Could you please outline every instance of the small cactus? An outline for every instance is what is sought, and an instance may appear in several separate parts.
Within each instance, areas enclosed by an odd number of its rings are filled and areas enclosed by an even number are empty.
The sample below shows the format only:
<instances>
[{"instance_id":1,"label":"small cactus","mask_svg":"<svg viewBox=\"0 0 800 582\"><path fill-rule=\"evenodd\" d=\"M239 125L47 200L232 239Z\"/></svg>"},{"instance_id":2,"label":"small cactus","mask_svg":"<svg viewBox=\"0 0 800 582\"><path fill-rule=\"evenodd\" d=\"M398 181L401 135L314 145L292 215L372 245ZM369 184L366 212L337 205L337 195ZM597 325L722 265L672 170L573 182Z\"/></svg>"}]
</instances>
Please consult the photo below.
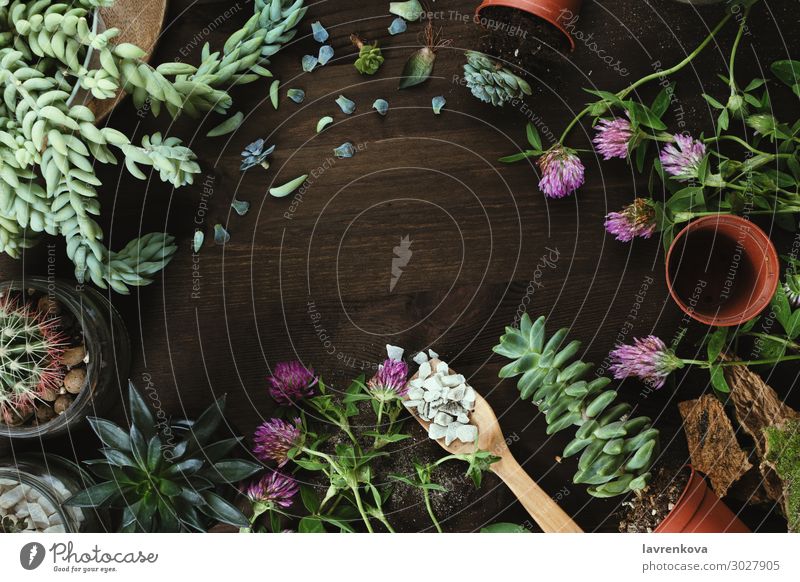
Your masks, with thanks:
<instances>
[{"instance_id":1,"label":"small cactus","mask_svg":"<svg viewBox=\"0 0 800 582\"><path fill-rule=\"evenodd\" d=\"M6 295L0 298L0 421L9 424L17 424L32 412L35 401L47 390L58 389L64 372L59 362L65 343L64 335L57 329L58 319L40 313Z\"/></svg>"}]
</instances>

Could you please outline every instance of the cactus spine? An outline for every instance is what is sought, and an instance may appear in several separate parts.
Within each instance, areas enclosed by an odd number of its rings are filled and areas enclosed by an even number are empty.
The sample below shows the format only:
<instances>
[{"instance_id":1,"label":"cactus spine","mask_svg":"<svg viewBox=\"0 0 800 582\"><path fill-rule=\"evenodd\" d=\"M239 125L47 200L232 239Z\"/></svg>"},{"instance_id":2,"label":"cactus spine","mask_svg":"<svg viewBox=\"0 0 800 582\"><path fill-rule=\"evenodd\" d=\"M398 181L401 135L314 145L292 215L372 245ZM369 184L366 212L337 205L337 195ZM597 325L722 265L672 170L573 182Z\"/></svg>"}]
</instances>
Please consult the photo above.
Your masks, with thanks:
<instances>
[{"instance_id":1,"label":"cactus spine","mask_svg":"<svg viewBox=\"0 0 800 582\"><path fill-rule=\"evenodd\" d=\"M43 395L46 390L57 389L63 373L58 361L64 347L64 337L56 328L58 319L49 318L22 305L6 296L0 298L0 420L7 424L14 424L24 419L32 411L35 400Z\"/></svg>"}]
</instances>

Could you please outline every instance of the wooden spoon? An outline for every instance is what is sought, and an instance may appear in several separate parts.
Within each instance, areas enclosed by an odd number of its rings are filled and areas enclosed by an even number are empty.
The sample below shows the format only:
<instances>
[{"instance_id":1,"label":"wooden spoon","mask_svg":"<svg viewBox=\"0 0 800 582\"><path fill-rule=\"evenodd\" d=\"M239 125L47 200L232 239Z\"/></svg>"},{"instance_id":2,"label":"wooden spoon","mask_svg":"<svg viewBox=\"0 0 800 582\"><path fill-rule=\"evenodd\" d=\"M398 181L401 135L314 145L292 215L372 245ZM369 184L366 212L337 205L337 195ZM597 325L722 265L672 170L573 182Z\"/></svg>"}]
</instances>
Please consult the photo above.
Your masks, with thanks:
<instances>
[{"instance_id":1,"label":"wooden spoon","mask_svg":"<svg viewBox=\"0 0 800 582\"><path fill-rule=\"evenodd\" d=\"M500 477L516 496L525 509L544 532L575 533L583 533L583 531L558 505L525 471L515 459L510 451L495 414L489 404L476 392L475 407L470 416L470 423L478 427L478 438L477 447L500 458L497 462L490 464L491 470ZM468 454L474 452L476 444L455 440L448 446L441 437L436 441L444 449L452 454ZM407 409L427 431L430 423L420 418L415 410ZM434 371L439 360L433 359L429 361ZM450 369L449 374L457 373ZM411 378L416 379L418 373Z\"/></svg>"}]
</instances>

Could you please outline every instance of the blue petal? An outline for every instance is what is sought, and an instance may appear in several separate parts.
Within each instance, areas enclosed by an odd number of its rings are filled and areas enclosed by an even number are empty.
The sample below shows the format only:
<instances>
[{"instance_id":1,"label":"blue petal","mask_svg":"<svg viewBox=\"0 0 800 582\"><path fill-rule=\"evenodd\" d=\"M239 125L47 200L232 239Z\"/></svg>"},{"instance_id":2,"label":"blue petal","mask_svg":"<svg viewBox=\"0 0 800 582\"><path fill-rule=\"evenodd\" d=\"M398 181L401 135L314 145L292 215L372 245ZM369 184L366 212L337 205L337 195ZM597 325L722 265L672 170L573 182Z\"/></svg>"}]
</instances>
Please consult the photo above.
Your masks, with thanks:
<instances>
[{"instance_id":1,"label":"blue petal","mask_svg":"<svg viewBox=\"0 0 800 582\"><path fill-rule=\"evenodd\" d=\"M432 99L432 104L433 112L437 115L439 115L442 109L446 104L446 99L442 96L437 96Z\"/></svg>"},{"instance_id":2,"label":"blue petal","mask_svg":"<svg viewBox=\"0 0 800 582\"><path fill-rule=\"evenodd\" d=\"M389 108L389 104L386 100L382 99L376 99L372 106L380 115L385 116Z\"/></svg>"},{"instance_id":3,"label":"blue petal","mask_svg":"<svg viewBox=\"0 0 800 582\"><path fill-rule=\"evenodd\" d=\"M356 106L354 102L343 95L340 95L336 100L336 102L344 113L348 115L352 114L354 111Z\"/></svg>"},{"instance_id":4,"label":"blue petal","mask_svg":"<svg viewBox=\"0 0 800 582\"><path fill-rule=\"evenodd\" d=\"M250 203L246 201L235 200L231 203L231 207L235 210L238 215L243 216L248 212L250 207Z\"/></svg>"},{"instance_id":5,"label":"blue petal","mask_svg":"<svg viewBox=\"0 0 800 582\"><path fill-rule=\"evenodd\" d=\"M196 230L193 238L192 247L194 253L198 253L203 244L204 240L204 233L200 230Z\"/></svg>"},{"instance_id":6,"label":"blue petal","mask_svg":"<svg viewBox=\"0 0 800 582\"><path fill-rule=\"evenodd\" d=\"M311 72L315 68L318 63L317 57L310 55L304 55L302 58L302 67L305 72Z\"/></svg>"},{"instance_id":7,"label":"blue petal","mask_svg":"<svg viewBox=\"0 0 800 582\"><path fill-rule=\"evenodd\" d=\"M312 32L314 40L320 43L324 43L329 37L329 34L322 24L318 21L311 23Z\"/></svg>"},{"instance_id":8,"label":"blue petal","mask_svg":"<svg viewBox=\"0 0 800 582\"><path fill-rule=\"evenodd\" d=\"M351 142L345 142L340 146L334 149L334 153L337 158L351 158L355 153L355 148Z\"/></svg>"},{"instance_id":9,"label":"blue petal","mask_svg":"<svg viewBox=\"0 0 800 582\"><path fill-rule=\"evenodd\" d=\"M290 88L292 89L287 90L287 97L293 101L298 104L303 102L305 97L305 92L301 89Z\"/></svg>"},{"instance_id":10,"label":"blue petal","mask_svg":"<svg viewBox=\"0 0 800 582\"><path fill-rule=\"evenodd\" d=\"M214 227L214 237L215 243L219 245L223 245L230 241L230 235L226 229L220 224L216 224Z\"/></svg>"},{"instance_id":11,"label":"blue petal","mask_svg":"<svg viewBox=\"0 0 800 582\"><path fill-rule=\"evenodd\" d=\"M405 20L400 17L396 17L392 22L388 30L391 35L401 34L407 30L407 24Z\"/></svg>"},{"instance_id":12,"label":"blue petal","mask_svg":"<svg viewBox=\"0 0 800 582\"><path fill-rule=\"evenodd\" d=\"M323 45L320 49L317 59L320 66L326 65L334 55L334 49L329 45Z\"/></svg>"}]
</instances>

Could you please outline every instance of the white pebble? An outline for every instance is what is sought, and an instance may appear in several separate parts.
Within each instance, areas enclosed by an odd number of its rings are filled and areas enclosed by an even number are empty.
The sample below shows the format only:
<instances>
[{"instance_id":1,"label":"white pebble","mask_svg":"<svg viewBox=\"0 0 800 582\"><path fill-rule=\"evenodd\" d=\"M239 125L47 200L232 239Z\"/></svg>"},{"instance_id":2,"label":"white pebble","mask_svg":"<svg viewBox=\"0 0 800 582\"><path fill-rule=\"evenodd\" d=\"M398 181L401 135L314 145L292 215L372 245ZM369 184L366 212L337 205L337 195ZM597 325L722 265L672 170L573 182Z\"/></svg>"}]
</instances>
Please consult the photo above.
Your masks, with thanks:
<instances>
[{"instance_id":1,"label":"white pebble","mask_svg":"<svg viewBox=\"0 0 800 582\"><path fill-rule=\"evenodd\" d=\"M441 438L445 436L447 432L447 428L436 424L431 424L429 427L429 431L428 433L430 438L436 440Z\"/></svg>"},{"instance_id":2,"label":"white pebble","mask_svg":"<svg viewBox=\"0 0 800 582\"><path fill-rule=\"evenodd\" d=\"M429 362L426 361L419 365L418 378L422 380L426 379L430 376L432 371L431 366Z\"/></svg>"},{"instance_id":3,"label":"white pebble","mask_svg":"<svg viewBox=\"0 0 800 582\"><path fill-rule=\"evenodd\" d=\"M449 373L449 365L445 362L441 361L437 363L436 368L436 373L442 375L448 375Z\"/></svg>"},{"instance_id":4,"label":"white pebble","mask_svg":"<svg viewBox=\"0 0 800 582\"><path fill-rule=\"evenodd\" d=\"M455 387L465 382L463 375L459 374L449 374L441 377L441 381L444 386L451 387Z\"/></svg>"},{"instance_id":5,"label":"white pebble","mask_svg":"<svg viewBox=\"0 0 800 582\"><path fill-rule=\"evenodd\" d=\"M443 426L447 426L453 422L453 418L449 415L443 412L438 412L435 416L433 422L439 425Z\"/></svg>"},{"instance_id":6,"label":"white pebble","mask_svg":"<svg viewBox=\"0 0 800 582\"><path fill-rule=\"evenodd\" d=\"M16 505L24 498L24 490L21 484L5 492L0 498L0 508L7 510Z\"/></svg>"},{"instance_id":7,"label":"white pebble","mask_svg":"<svg viewBox=\"0 0 800 582\"><path fill-rule=\"evenodd\" d=\"M428 350L428 355L430 358L431 359L438 359L440 355L431 349Z\"/></svg>"},{"instance_id":8,"label":"white pebble","mask_svg":"<svg viewBox=\"0 0 800 582\"><path fill-rule=\"evenodd\" d=\"M458 429L456 434L457 438L463 442L467 443L476 441L478 435L478 431L476 426L469 424L462 424Z\"/></svg>"},{"instance_id":9,"label":"white pebble","mask_svg":"<svg viewBox=\"0 0 800 582\"><path fill-rule=\"evenodd\" d=\"M413 361L419 365L422 366L422 364L428 361L428 356L423 352L419 352L413 357Z\"/></svg>"},{"instance_id":10,"label":"white pebble","mask_svg":"<svg viewBox=\"0 0 800 582\"><path fill-rule=\"evenodd\" d=\"M66 533L66 531L64 525L54 525L49 527L44 530L44 533Z\"/></svg>"},{"instance_id":11,"label":"white pebble","mask_svg":"<svg viewBox=\"0 0 800 582\"><path fill-rule=\"evenodd\" d=\"M392 360L401 361L403 357L404 353L404 349L397 346L393 346L387 343L386 347L387 357Z\"/></svg>"}]
</instances>

